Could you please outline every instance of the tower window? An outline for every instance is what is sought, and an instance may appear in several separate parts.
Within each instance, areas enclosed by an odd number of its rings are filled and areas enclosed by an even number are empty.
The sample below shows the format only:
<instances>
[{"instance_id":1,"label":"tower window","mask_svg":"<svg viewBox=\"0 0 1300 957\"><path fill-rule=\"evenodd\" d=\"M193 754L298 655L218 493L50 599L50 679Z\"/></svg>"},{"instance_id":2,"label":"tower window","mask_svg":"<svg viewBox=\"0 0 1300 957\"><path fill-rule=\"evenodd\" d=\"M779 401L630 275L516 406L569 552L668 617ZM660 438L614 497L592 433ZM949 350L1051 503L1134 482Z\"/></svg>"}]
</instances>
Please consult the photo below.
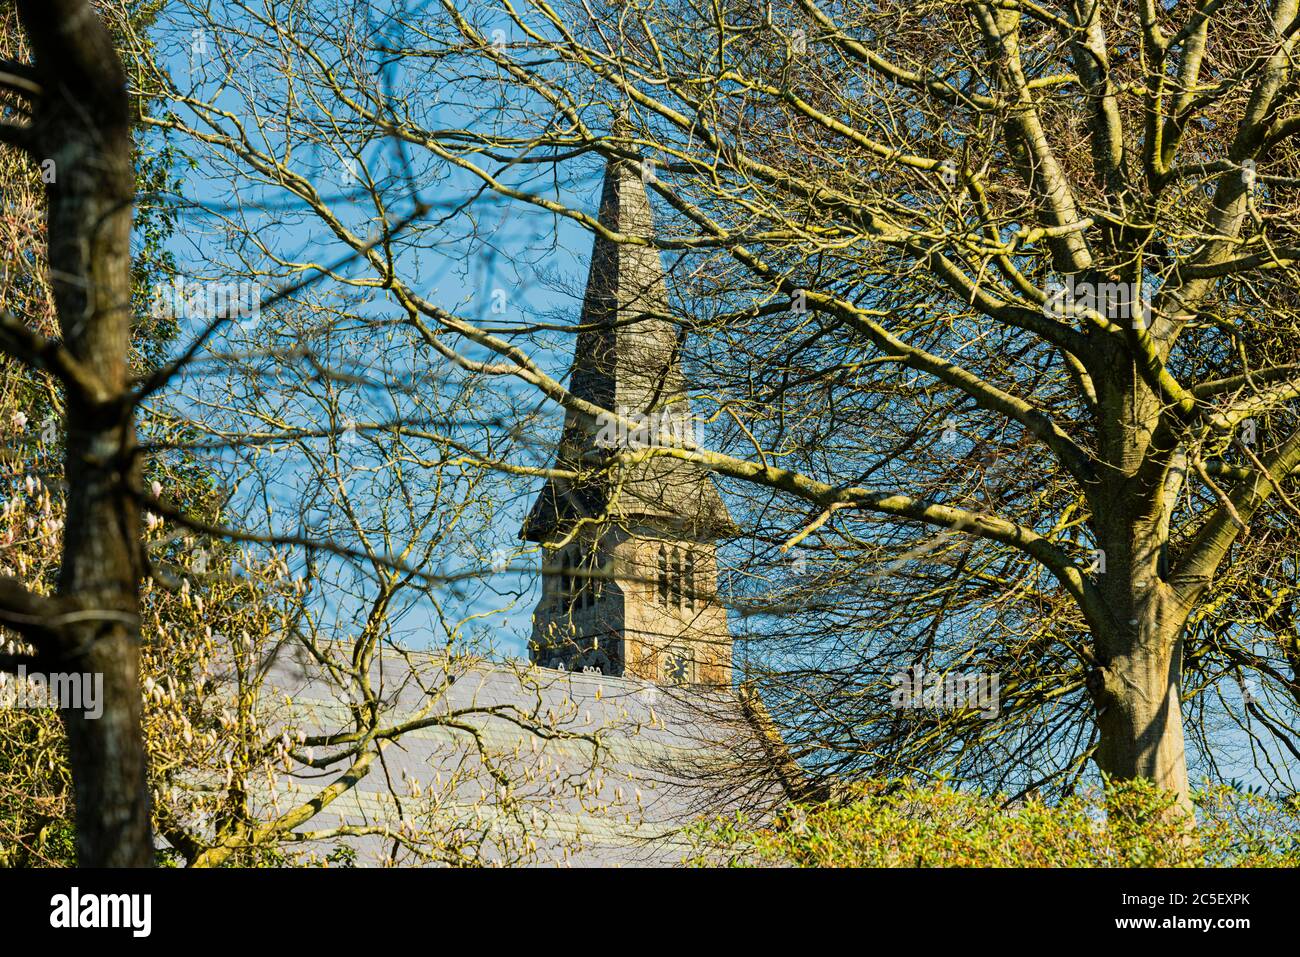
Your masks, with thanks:
<instances>
[{"instance_id":1,"label":"tower window","mask_svg":"<svg viewBox=\"0 0 1300 957\"><path fill-rule=\"evenodd\" d=\"M606 590L613 580L614 564L614 558L610 545L606 542L602 541L596 548L593 554L593 570L595 574L591 581L592 605L596 604L606 594Z\"/></svg>"},{"instance_id":2,"label":"tower window","mask_svg":"<svg viewBox=\"0 0 1300 957\"><path fill-rule=\"evenodd\" d=\"M579 580L574 573L574 554L572 549L565 549L561 556L562 607L566 610L571 610L576 607L579 599Z\"/></svg>"},{"instance_id":3,"label":"tower window","mask_svg":"<svg viewBox=\"0 0 1300 957\"><path fill-rule=\"evenodd\" d=\"M685 548L661 545L658 550L657 576L655 582L655 597L659 605L694 610L703 606L703 600L700 596L700 560L694 548Z\"/></svg>"},{"instance_id":4,"label":"tower window","mask_svg":"<svg viewBox=\"0 0 1300 957\"><path fill-rule=\"evenodd\" d=\"M691 610L695 610L697 598L696 561L695 549L687 549L685 563L685 597L686 607Z\"/></svg>"},{"instance_id":5,"label":"tower window","mask_svg":"<svg viewBox=\"0 0 1300 957\"><path fill-rule=\"evenodd\" d=\"M601 581L610 562L603 558L604 550L581 545L574 545L564 551L558 559L560 564L559 585L561 597L557 603L567 610L594 608L603 591Z\"/></svg>"}]
</instances>

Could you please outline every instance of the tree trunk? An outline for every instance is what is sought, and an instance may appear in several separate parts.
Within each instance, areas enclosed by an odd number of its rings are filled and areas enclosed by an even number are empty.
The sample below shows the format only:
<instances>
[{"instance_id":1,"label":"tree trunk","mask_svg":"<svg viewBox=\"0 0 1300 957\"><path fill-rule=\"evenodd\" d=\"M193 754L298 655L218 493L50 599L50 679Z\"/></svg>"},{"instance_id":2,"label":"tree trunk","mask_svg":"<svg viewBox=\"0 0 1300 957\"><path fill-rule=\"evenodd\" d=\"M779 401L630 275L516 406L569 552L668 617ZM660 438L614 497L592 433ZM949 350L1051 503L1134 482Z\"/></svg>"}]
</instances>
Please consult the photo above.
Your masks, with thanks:
<instances>
[{"instance_id":1,"label":"tree trunk","mask_svg":"<svg viewBox=\"0 0 1300 957\"><path fill-rule=\"evenodd\" d=\"M1180 807L1190 815L1191 811L1181 707L1181 681L1184 610L1167 586L1161 582L1133 603L1134 615L1110 633L1096 636L1103 665L1094 672L1089 687L1098 712L1099 743L1094 757L1099 768L1110 777L1123 782L1143 778L1174 794Z\"/></svg>"},{"instance_id":2,"label":"tree trunk","mask_svg":"<svg viewBox=\"0 0 1300 957\"><path fill-rule=\"evenodd\" d=\"M1096 541L1102 546L1102 562L1095 579L1104 607L1089 616L1096 662L1087 684L1096 709L1099 742L1093 758L1101 771L1118 782L1146 779L1174 795L1183 811L1191 813L1181 708L1182 646L1189 606L1167 580L1170 521L1185 477L1186 464L1173 438L1159 430L1163 404L1136 372L1126 351L1116 345L1106 374L1097 379L1103 419L1099 459L1108 464L1099 482L1087 491Z\"/></svg>"},{"instance_id":3,"label":"tree trunk","mask_svg":"<svg viewBox=\"0 0 1300 957\"><path fill-rule=\"evenodd\" d=\"M1182 640L1179 636L1169 648L1136 647L1128 654L1116 657L1099 672L1099 686L1093 693L1098 705L1099 744L1095 757L1098 767L1112 778L1125 781L1143 778L1176 795L1181 806L1190 813L1190 804L1180 697L1181 651Z\"/></svg>"},{"instance_id":4,"label":"tree trunk","mask_svg":"<svg viewBox=\"0 0 1300 957\"><path fill-rule=\"evenodd\" d=\"M103 675L104 713L94 720L81 711L65 710L62 715L68 736L73 774L76 820L77 858L79 866L106 867L148 867L153 863L146 757L142 742L140 695L137 666L137 642L126 627L108 627L94 640L88 653L65 662L69 671Z\"/></svg>"},{"instance_id":5,"label":"tree trunk","mask_svg":"<svg viewBox=\"0 0 1300 957\"><path fill-rule=\"evenodd\" d=\"M59 591L67 607L77 609L67 627L66 652L59 665L68 672L103 676L103 714L95 719L78 710L65 710L62 715L68 733L75 794L78 862L80 866L151 866L153 859L146 753L141 720L142 704L138 675L140 632L138 590L141 576L139 506L130 490L139 483L131 418L114 404L103 410L69 402L65 472L68 481L66 530Z\"/></svg>"},{"instance_id":6,"label":"tree trunk","mask_svg":"<svg viewBox=\"0 0 1300 957\"><path fill-rule=\"evenodd\" d=\"M66 396L66 519L58 592L58 638L47 654L60 670L103 677L102 715L93 719L84 711L64 709L76 803L77 857L79 866L148 866L153 858L138 670L140 627L138 600L143 562L139 530L139 467L135 446L129 356L132 321L131 223L135 187L130 108L125 75L109 32L86 0L26 0L18 7L31 44L39 89L31 124L29 152L38 164L49 164L47 202L49 271L63 344L72 359L62 377Z\"/></svg>"}]
</instances>

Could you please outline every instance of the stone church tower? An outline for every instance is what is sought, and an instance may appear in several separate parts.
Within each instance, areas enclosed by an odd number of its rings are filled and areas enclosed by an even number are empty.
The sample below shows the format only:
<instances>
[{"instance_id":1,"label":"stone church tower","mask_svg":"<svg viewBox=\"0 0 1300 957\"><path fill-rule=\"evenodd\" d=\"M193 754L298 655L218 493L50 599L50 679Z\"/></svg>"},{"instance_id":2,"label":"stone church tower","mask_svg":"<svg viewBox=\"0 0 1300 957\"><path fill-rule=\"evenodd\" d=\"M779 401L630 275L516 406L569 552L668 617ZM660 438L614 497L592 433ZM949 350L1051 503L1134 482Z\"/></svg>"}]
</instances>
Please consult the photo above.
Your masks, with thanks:
<instances>
[{"instance_id":1,"label":"stone church tower","mask_svg":"<svg viewBox=\"0 0 1300 957\"><path fill-rule=\"evenodd\" d=\"M548 480L527 517L520 536L543 546L543 593L533 619L530 659L543 666L593 670L670 684L730 684L732 647L725 612L717 597L716 541L734 533L734 526L709 474L697 466L661 455L633 465L614 465L610 448L644 447L665 434L680 437L698 435L680 363L681 330L669 317L667 290L658 251L651 246L619 243L596 236L569 382L572 394L648 428L631 434L611 423L585 427L572 412L567 416L554 467L580 472L577 481ZM653 236L652 211L637 163L612 159L606 169L599 218L611 231L636 238Z\"/></svg>"}]
</instances>

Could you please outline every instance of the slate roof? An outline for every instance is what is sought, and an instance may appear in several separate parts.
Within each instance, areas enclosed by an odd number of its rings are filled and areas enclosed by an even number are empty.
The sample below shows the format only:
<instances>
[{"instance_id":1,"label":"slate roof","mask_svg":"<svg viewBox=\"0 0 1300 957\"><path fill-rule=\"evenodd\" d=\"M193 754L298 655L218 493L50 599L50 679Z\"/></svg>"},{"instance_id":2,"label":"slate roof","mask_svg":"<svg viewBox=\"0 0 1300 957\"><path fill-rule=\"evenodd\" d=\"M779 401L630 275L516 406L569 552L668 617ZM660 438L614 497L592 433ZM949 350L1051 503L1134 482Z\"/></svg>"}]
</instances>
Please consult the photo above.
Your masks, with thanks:
<instances>
[{"instance_id":1,"label":"slate roof","mask_svg":"<svg viewBox=\"0 0 1300 957\"><path fill-rule=\"evenodd\" d=\"M587 286L568 384L574 395L617 413L659 414L657 429L688 437L695 430L680 361L680 328L670 317L668 295L658 251L654 246L612 241L599 235L594 240ZM551 479L539 494L521 530L521 538L541 542L573 518L608 514L624 521L645 517L671 520L703 539L725 537L735 529L710 476L696 465L661 456L630 467L608 470L610 454L595 443L595 434L570 414L566 421L557 458L558 467L580 469L587 475L579 486ZM639 166L625 159L612 159L606 168L599 217L601 223L622 235L650 239L654 231L652 211Z\"/></svg>"},{"instance_id":2,"label":"slate roof","mask_svg":"<svg viewBox=\"0 0 1300 957\"><path fill-rule=\"evenodd\" d=\"M399 825L403 810L446 831L450 843L469 843L479 862L539 865L634 866L679 864L689 848L679 831L701 816L743 809L764 813L781 795L775 779L754 773L764 749L730 690L664 687L634 679L543 669L520 662L450 662L433 653L386 654L372 669L372 683L390 708L386 724L415 714L432 701L436 724L407 733L384 749L382 764L302 828L316 832L342 823ZM275 720L314 733L348 728L348 715L337 690L301 661L281 660L272 663L267 683L291 702ZM280 799L299 800L338 777L339 771L317 772L307 769L281 785ZM362 865L386 864L392 841L365 836L348 839ZM323 857L338 841L302 842L301 853ZM499 768L515 790L505 802L488 768ZM436 800L428 809L411 797L413 787ZM395 864L422 863L400 854Z\"/></svg>"}]
</instances>

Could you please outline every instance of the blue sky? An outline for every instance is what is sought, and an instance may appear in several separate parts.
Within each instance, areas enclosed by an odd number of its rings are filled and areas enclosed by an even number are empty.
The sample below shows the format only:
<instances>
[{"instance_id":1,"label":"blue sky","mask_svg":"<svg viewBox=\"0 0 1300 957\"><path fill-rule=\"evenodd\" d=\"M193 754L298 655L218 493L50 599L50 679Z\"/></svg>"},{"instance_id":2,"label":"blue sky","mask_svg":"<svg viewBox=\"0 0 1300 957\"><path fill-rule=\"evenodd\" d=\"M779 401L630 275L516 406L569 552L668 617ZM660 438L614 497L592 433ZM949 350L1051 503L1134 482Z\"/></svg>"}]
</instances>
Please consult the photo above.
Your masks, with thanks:
<instances>
[{"instance_id":1,"label":"blue sky","mask_svg":"<svg viewBox=\"0 0 1300 957\"><path fill-rule=\"evenodd\" d=\"M490 193L470 209L481 235L477 240L468 236L421 244L402 253L401 273L415 292L445 307L479 320L510 322L538 316L565 316L576 323L579 301L554 286L582 288L593 237L569 220L493 199ZM327 263L345 256L347 249L283 193L243 182L232 192L230 178L209 154L195 153L196 164L177 171L183 176L181 224L170 244L183 277L221 282L229 255L221 223L236 203L254 225L259 238L276 252ZM453 618L504 610L490 619L500 654L524 655L529 622L537 594L537 576L528 570L484 574L483 587L461 597L447 589L444 608ZM190 39L189 24L165 21L158 30L160 47L177 83L209 96L216 91L215 72L203 69L208 37ZM352 200L362 193L349 181L358 169L347 170L329 153L296 155L294 168L311 178L342 216L351 211L360 219L370 211ZM558 184L553 196L566 204L596 211L601 169L594 161L576 183ZM504 501L492 528L493 547L518 546L515 535L529 504L529 497L516 495ZM429 602L419 601L403 613L403 639L415 646L438 639ZM378 142L363 151L363 162L374 171L400 175L401 158L391 143ZM454 195L458 201L476 185L464 174L455 173L440 183L416 182L422 191ZM356 314L373 317L397 315L393 303L380 291L370 300L350 304ZM535 354L551 374L562 374L570 358L563 349ZM296 492L291 471L278 479L287 507ZM242 330L233 329L215 345L233 350L240 347ZM237 111L248 107L237 96L216 95L215 103ZM449 555L442 571L453 573L468 566L463 557ZM369 410L377 421L394 412L371 398ZM364 373L366 356L359 355L347 371ZM328 281L314 288L325 295L340 289ZM428 196L435 218L444 212L434 196ZM506 311L490 312L500 298ZM365 275L364 266L354 266L352 275ZM203 388L196 379L182 389ZM528 256L511 255L513 250L529 250ZM465 118L447 114L449 124ZM406 211L398 207L392 217L398 219ZM366 408L355 414L365 422ZM551 408L552 424L560 422Z\"/></svg>"}]
</instances>

